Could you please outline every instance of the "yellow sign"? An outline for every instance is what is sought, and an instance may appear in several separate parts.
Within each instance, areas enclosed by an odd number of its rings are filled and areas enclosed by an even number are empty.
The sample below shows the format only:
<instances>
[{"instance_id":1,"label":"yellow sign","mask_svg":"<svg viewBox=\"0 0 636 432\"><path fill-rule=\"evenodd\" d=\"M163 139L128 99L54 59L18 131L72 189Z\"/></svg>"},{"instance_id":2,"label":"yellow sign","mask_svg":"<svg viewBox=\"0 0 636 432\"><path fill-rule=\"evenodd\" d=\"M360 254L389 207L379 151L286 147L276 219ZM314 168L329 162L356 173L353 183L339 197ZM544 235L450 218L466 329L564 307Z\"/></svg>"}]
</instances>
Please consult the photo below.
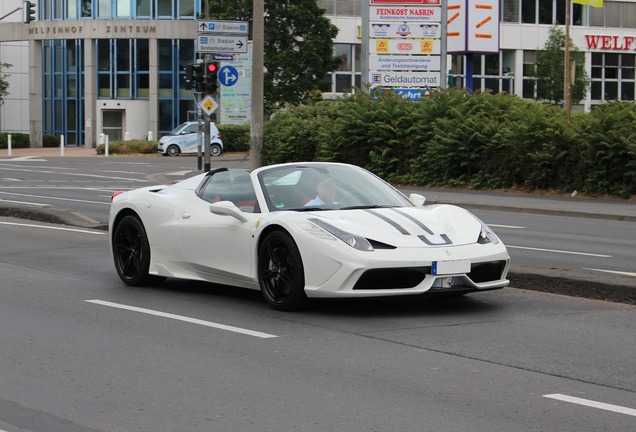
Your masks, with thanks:
<instances>
[{"instance_id":1,"label":"yellow sign","mask_svg":"<svg viewBox=\"0 0 636 432\"><path fill-rule=\"evenodd\" d=\"M215 112L219 105L218 104L210 95L208 95L200 101L199 105L205 113L205 114L210 115Z\"/></svg>"}]
</instances>

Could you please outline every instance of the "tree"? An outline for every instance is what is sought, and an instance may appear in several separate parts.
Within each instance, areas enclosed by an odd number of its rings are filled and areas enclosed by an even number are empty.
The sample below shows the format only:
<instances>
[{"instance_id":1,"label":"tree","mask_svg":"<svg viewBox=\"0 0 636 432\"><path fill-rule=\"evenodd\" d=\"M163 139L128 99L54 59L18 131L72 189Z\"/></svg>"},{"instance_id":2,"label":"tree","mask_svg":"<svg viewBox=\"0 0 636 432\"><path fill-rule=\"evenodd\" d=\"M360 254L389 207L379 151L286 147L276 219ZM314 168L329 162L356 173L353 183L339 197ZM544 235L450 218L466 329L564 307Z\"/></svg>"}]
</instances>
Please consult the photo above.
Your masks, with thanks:
<instances>
[{"instance_id":1,"label":"tree","mask_svg":"<svg viewBox=\"0 0 636 432\"><path fill-rule=\"evenodd\" d=\"M564 98L565 34L556 24L550 30L549 37L542 51L537 51L536 56L536 64L534 75L537 79L537 99L548 101L557 105L563 103ZM570 38L570 59L575 62L575 78L573 82L572 95L572 102L577 103L584 99L586 95L590 80L585 68L585 55L574 45Z\"/></svg>"},{"instance_id":2,"label":"tree","mask_svg":"<svg viewBox=\"0 0 636 432\"><path fill-rule=\"evenodd\" d=\"M318 7L316 0L265 0L265 23L264 62L265 66L264 87L265 107L268 112L287 103L293 104L305 101L312 97L312 91L327 91L329 86L324 77L339 66L340 60L334 56L333 41L339 31L324 14L324 10ZM219 0L210 0L210 19L219 19L248 21L252 30L252 0L236 0L231 2Z\"/></svg>"},{"instance_id":3,"label":"tree","mask_svg":"<svg viewBox=\"0 0 636 432\"><path fill-rule=\"evenodd\" d=\"M0 63L0 105L4 105L4 97L8 95L8 90L9 84L7 80L9 74L4 74L3 69L11 67L13 65L6 63Z\"/></svg>"}]
</instances>

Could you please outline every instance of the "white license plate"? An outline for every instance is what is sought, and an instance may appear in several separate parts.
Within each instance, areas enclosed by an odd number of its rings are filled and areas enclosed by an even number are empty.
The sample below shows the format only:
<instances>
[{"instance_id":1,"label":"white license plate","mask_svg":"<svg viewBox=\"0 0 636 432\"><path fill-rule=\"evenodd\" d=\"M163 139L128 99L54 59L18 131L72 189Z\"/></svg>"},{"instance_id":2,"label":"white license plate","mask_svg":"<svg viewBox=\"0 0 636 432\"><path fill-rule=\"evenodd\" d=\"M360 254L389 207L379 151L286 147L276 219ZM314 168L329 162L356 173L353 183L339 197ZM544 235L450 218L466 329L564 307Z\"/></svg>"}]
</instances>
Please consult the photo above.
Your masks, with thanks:
<instances>
[{"instance_id":1,"label":"white license plate","mask_svg":"<svg viewBox=\"0 0 636 432\"><path fill-rule=\"evenodd\" d=\"M458 274L469 273L471 268L470 260L456 260L454 261L433 261L432 266L432 275L443 275Z\"/></svg>"}]
</instances>

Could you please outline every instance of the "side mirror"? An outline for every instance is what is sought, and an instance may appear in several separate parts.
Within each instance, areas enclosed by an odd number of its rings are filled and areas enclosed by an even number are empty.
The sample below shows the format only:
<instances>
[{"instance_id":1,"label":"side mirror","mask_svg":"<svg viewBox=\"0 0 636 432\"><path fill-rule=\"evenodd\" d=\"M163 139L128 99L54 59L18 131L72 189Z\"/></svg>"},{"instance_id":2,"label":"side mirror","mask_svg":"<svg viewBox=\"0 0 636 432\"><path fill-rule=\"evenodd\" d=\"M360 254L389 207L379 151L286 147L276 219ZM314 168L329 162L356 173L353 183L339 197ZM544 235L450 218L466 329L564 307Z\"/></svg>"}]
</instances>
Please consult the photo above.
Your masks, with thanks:
<instances>
[{"instance_id":1,"label":"side mirror","mask_svg":"<svg viewBox=\"0 0 636 432\"><path fill-rule=\"evenodd\" d=\"M221 201L210 205L210 212L217 215L224 216L230 216L235 218L241 222L246 222L247 218L244 217L242 213L236 205L230 201Z\"/></svg>"},{"instance_id":2,"label":"side mirror","mask_svg":"<svg viewBox=\"0 0 636 432\"><path fill-rule=\"evenodd\" d=\"M425 204L426 198L422 195L415 193L411 193L409 196L409 200L416 206L422 206Z\"/></svg>"}]
</instances>

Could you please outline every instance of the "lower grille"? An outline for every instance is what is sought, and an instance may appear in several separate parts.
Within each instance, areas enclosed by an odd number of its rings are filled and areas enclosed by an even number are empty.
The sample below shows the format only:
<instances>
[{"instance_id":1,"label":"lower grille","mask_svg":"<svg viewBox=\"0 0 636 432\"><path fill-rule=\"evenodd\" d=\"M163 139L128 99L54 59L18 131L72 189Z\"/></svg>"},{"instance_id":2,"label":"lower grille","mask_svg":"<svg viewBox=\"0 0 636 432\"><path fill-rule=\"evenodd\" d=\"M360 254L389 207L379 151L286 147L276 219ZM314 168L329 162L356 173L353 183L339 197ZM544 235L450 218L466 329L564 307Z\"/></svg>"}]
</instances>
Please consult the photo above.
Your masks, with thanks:
<instances>
[{"instance_id":1,"label":"lower grille","mask_svg":"<svg viewBox=\"0 0 636 432\"><path fill-rule=\"evenodd\" d=\"M427 274L431 274L431 267L417 267L415 268L396 268L374 269L365 271L353 288L355 290L369 290L392 289L399 289L412 288L418 285L423 281Z\"/></svg>"}]
</instances>

